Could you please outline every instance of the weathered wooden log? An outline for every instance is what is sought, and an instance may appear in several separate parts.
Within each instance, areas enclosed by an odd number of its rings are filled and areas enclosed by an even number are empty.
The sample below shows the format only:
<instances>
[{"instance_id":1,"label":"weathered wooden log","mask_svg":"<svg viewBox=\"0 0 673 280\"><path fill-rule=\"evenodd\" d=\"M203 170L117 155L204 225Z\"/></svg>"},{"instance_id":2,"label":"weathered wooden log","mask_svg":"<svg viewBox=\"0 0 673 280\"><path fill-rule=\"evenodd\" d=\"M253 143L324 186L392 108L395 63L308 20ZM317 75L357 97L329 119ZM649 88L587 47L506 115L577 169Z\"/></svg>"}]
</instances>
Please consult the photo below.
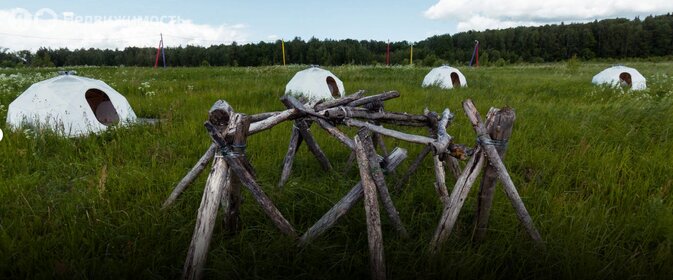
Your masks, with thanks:
<instances>
[{"instance_id":1,"label":"weathered wooden log","mask_svg":"<svg viewBox=\"0 0 673 280\"><path fill-rule=\"evenodd\" d=\"M224 100L217 100L212 106L209 112L209 122L214 125L219 129L223 129L227 127L229 123L231 117L233 117L234 112L232 107Z\"/></svg>"},{"instance_id":2,"label":"weathered wooden log","mask_svg":"<svg viewBox=\"0 0 673 280\"><path fill-rule=\"evenodd\" d=\"M456 180L457 179L459 178L462 171L457 158L452 156L448 157L445 157L444 164Z\"/></svg>"},{"instance_id":3,"label":"weathered wooden log","mask_svg":"<svg viewBox=\"0 0 673 280\"><path fill-rule=\"evenodd\" d=\"M235 234L239 232L241 228L240 213L240 209L242 198L240 188L240 180L231 176L230 177L224 186L221 202L221 206L223 210L223 228L230 234ZM254 176L254 171L247 158L245 155L245 149L247 142L247 136L246 136L251 120L247 117L241 114L236 124L237 124L233 137L231 148L232 152L242 157L247 171Z\"/></svg>"},{"instance_id":4,"label":"weathered wooden log","mask_svg":"<svg viewBox=\"0 0 673 280\"><path fill-rule=\"evenodd\" d=\"M436 131L437 135L436 141L433 143L434 151L435 155L446 153L450 143L451 143L452 137L447 133L446 128L448 125L449 121L453 119L453 114L447 109L445 109L442 114L442 117L439 119Z\"/></svg>"},{"instance_id":5,"label":"weathered wooden log","mask_svg":"<svg viewBox=\"0 0 673 280\"><path fill-rule=\"evenodd\" d=\"M257 183L251 173L245 168L246 164L242 161L246 160L240 154L229 152L225 150L225 154L224 158L227 162L231 170L237 177L244 186L251 192L253 197L260 205L269 218L271 219L281 232L291 237L296 237L296 232L292 226L283 216ZM205 125L213 141L222 147L229 148L223 137L212 124L206 121Z\"/></svg>"},{"instance_id":6,"label":"weathered wooden log","mask_svg":"<svg viewBox=\"0 0 673 280\"><path fill-rule=\"evenodd\" d=\"M497 171L491 165L487 165L482 178L479 192L476 216L477 217L473 234L473 242L479 242L483 240L487 231L490 212L492 206L495 189L497 181ZM502 109L491 108L487 114L486 127L490 137L500 145L494 145L500 158L504 160L507 148L507 142L511 135L514 122L516 118L515 112L511 108L507 107Z\"/></svg>"},{"instance_id":7,"label":"weathered wooden log","mask_svg":"<svg viewBox=\"0 0 673 280\"><path fill-rule=\"evenodd\" d=\"M399 92L395 91L388 91L390 92L385 92L383 93L365 97L355 100L347 104L348 106L353 107L361 106L370 103L376 102L380 102L391 99L396 98L400 96Z\"/></svg>"},{"instance_id":8,"label":"weathered wooden log","mask_svg":"<svg viewBox=\"0 0 673 280\"><path fill-rule=\"evenodd\" d=\"M390 196L381 167L380 156L378 156L374 148L373 139L372 140L373 135L366 129L358 133L359 136L368 159L370 173L375 183L382 203L387 213L389 218L401 237L408 238L408 234L405 228Z\"/></svg>"},{"instance_id":9,"label":"weathered wooden log","mask_svg":"<svg viewBox=\"0 0 673 280\"><path fill-rule=\"evenodd\" d=\"M435 142L435 139L423 136L409 134L385 128L381 126L376 125L358 120L349 118L344 121L349 126L364 127L374 132L408 142L426 145L430 145Z\"/></svg>"},{"instance_id":10,"label":"weathered wooden log","mask_svg":"<svg viewBox=\"0 0 673 280\"><path fill-rule=\"evenodd\" d=\"M487 157L490 164L497 171L498 177L502 183L507 196L510 200L519 220L533 240L539 245L544 246L543 241L532 220L509 174L496 149L492 144L492 139L490 138L478 112L472 101L469 99L463 102L463 107L465 112L473 126L474 129L478 136L479 142Z\"/></svg>"},{"instance_id":11,"label":"weathered wooden log","mask_svg":"<svg viewBox=\"0 0 673 280\"><path fill-rule=\"evenodd\" d=\"M208 163L212 161L217 147L215 144L211 144L210 146L201 158L197 162L192 168L181 180L176 186L172 192L163 204L162 209L170 207L181 194L202 172L206 167Z\"/></svg>"},{"instance_id":12,"label":"weathered wooden log","mask_svg":"<svg viewBox=\"0 0 673 280\"><path fill-rule=\"evenodd\" d=\"M440 160L438 155L433 156L433 161L436 180L434 186L439 198L442 203L442 205L447 206L449 202L449 196L448 191L446 186L445 173L443 162Z\"/></svg>"},{"instance_id":13,"label":"weathered wooden log","mask_svg":"<svg viewBox=\"0 0 673 280\"><path fill-rule=\"evenodd\" d=\"M361 90L358 91L350 95L345 96L337 99L330 100L318 103L313 107L316 112L319 111L329 108L345 105L355 100L362 98L364 94L367 91Z\"/></svg>"},{"instance_id":14,"label":"weathered wooden log","mask_svg":"<svg viewBox=\"0 0 673 280\"><path fill-rule=\"evenodd\" d=\"M381 152L381 155L384 159L388 157L388 150L386 146L385 142L382 136L378 134L374 133L372 135L372 141L374 142L374 146L376 149L377 145Z\"/></svg>"},{"instance_id":15,"label":"weathered wooden log","mask_svg":"<svg viewBox=\"0 0 673 280\"><path fill-rule=\"evenodd\" d=\"M288 150L284 159L283 164L281 175L278 185L279 188L284 186L288 179L291 173L294 160L297 150L302 142L302 138L300 133L297 127L293 126L292 128L291 135L288 147Z\"/></svg>"},{"instance_id":16,"label":"weathered wooden log","mask_svg":"<svg viewBox=\"0 0 673 280\"><path fill-rule=\"evenodd\" d=\"M338 202L312 226L304 233L300 239L300 246L304 246L312 241L330 228L343 216L354 207L356 203L362 199L363 193L362 182L360 181ZM390 172L396 169L407 156L407 150L398 147L394 149L386 160L387 165L383 167L385 172Z\"/></svg>"},{"instance_id":17,"label":"weathered wooden log","mask_svg":"<svg viewBox=\"0 0 673 280\"><path fill-rule=\"evenodd\" d=\"M431 147L426 145L413 162L409 167L401 179L399 179L397 184L394 188L395 192L401 192L404 186L408 181L411 176L418 168L427 155L431 152Z\"/></svg>"},{"instance_id":18,"label":"weathered wooden log","mask_svg":"<svg viewBox=\"0 0 673 280\"><path fill-rule=\"evenodd\" d=\"M352 150L354 149L354 144L352 139L347 135L341 131L336 127L327 121L323 119L318 118L314 118L314 121L316 121L320 127L321 127L331 135L348 147Z\"/></svg>"},{"instance_id":19,"label":"weathered wooden log","mask_svg":"<svg viewBox=\"0 0 673 280\"><path fill-rule=\"evenodd\" d=\"M389 121L397 121L412 124L415 126L429 126L427 116L410 114L404 113L400 113L380 111L373 112L364 108L360 108L340 106L317 112L329 119L341 120L345 118L359 118L384 122Z\"/></svg>"},{"instance_id":20,"label":"weathered wooden log","mask_svg":"<svg viewBox=\"0 0 673 280\"><path fill-rule=\"evenodd\" d=\"M227 162L222 157L217 157L214 161L211 171L206 182L201 203L197 216L194 231L187 255L183 270L182 279L201 279L203 268L206 262L207 254L212 234L216 219L218 207L220 203L223 187L228 179L226 178L230 175Z\"/></svg>"},{"instance_id":21,"label":"weathered wooden log","mask_svg":"<svg viewBox=\"0 0 673 280\"><path fill-rule=\"evenodd\" d=\"M311 108L304 106L304 103L300 101L296 98L290 95L285 95L280 98L281 103L282 103L287 107L285 108L291 109L293 108L298 110L304 115L312 116L320 118L323 118L323 115L319 114L318 114Z\"/></svg>"},{"instance_id":22,"label":"weathered wooden log","mask_svg":"<svg viewBox=\"0 0 673 280\"><path fill-rule=\"evenodd\" d=\"M364 202L367 225L368 240L370 256L370 270L372 279L386 279L386 273L383 240L378 202L376 185L369 170L370 166L363 141L366 131L364 130L355 137L355 149L360 175L362 182L364 194Z\"/></svg>"},{"instance_id":23,"label":"weathered wooden log","mask_svg":"<svg viewBox=\"0 0 673 280\"><path fill-rule=\"evenodd\" d=\"M266 112L250 115L249 118L251 123L257 122L273 117L282 113L282 111L277 111L275 112Z\"/></svg>"},{"instance_id":24,"label":"weathered wooden log","mask_svg":"<svg viewBox=\"0 0 673 280\"><path fill-rule=\"evenodd\" d=\"M439 250L450 234L457 219L458 215L471 188L483 168L485 160L479 149L468 162L464 171L457 181L453 189L448 203L444 208L440 221L430 245L431 253L435 253Z\"/></svg>"},{"instance_id":25,"label":"weathered wooden log","mask_svg":"<svg viewBox=\"0 0 673 280\"><path fill-rule=\"evenodd\" d=\"M294 119L303 115L299 110L293 108L283 111L278 114L260 121L252 123L248 132L248 135L252 135L257 133L271 128L285 121Z\"/></svg>"}]
</instances>

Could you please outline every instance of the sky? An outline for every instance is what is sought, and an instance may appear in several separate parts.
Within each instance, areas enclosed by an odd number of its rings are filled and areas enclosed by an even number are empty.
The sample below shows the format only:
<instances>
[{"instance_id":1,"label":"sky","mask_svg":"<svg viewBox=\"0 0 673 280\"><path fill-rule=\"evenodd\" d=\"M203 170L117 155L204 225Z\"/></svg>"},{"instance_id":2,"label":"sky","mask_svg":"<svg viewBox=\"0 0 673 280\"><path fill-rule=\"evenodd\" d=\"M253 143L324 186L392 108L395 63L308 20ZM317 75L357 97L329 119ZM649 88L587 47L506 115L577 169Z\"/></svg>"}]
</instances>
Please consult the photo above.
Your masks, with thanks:
<instances>
[{"instance_id":1,"label":"sky","mask_svg":"<svg viewBox=\"0 0 673 280\"><path fill-rule=\"evenodd\" d=\"M297 37L307 40L313 37L320 39L346 39L418 42L430 36L472 30L498 29L519 26L531 26L558 23L584 22L617 17L634 18L673 12L673 0L482 0L478 1L456 0L387 0L357 1L351 0L329 1L263 1L259 0L217 1L179 1L175 0L153 1L126 0L106 1L72 0L66 1L0 0L0 47L12 50L35 50L40 47L97 48L123 48L129 46L158 46L160 34L164 34L164 46L229 44L235 41L241 43L271 42L279 39L290 40Z\"/></svg>"}]
</instances>

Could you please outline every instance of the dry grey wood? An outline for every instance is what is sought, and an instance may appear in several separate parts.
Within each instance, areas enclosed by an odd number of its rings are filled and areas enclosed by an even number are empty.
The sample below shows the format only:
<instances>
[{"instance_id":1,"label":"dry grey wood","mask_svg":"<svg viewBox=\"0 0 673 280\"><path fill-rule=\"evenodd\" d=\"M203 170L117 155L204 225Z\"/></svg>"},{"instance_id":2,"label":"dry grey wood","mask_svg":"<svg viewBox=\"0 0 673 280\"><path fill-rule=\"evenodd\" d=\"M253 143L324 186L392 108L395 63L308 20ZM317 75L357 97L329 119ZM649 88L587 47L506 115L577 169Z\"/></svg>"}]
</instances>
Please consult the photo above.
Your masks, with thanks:
<instances>
[{"instance_id":1,"label":"dry grey wood","mask_svg":"<svg viewBox=\"0 0 673 280\"><path fill-rule=\"evenodd\" d=\"M271 128L285 121L295 119L303 114L298 110L293 108L294 109L289 109L281 112L273 116L257 122L252 123L249 128L248 135L252 135L257 133Z\"/></svg>"},{"instance_id":2,"label":"dry grey wood","mask_svg":"<svg viewBox=\"0 0 673 280\"><path fill-rule=\"evenodd\" d=\"M378 134L374 133L372 135L372 141L374 142L374 146L376 149L377 145L381 152L381 154L384 159L388 157L388 150L386 146L385 142L382 136Z\"/></svg>"},{"instance_id":3,"label":"dry grey wood","mask_svg":"<svg viewBox=\"0 0 673 280\"><path fill-rule=\"evenodd\" d=\"M235 234L239 232L241 228L240 213L240 209L242 198L240 188L240 180L232 178L234 176L230 176L224 186L221 202L221 206L223 210L223 226L226 232L230 234ZM245 155L245 150L247 139L246 135L250 124L251 119L243 114L240 114L237 120L232 142L232 152L238 154L244 161L246 170L254 176L254 171Z\"/></svg>"},{"instance_id":4,"label":"dry grey wood","mask_svg":"<svg viewBox=\"0 0 673 280\"><path fill-rule=\"evenodd\" d=\"M294 159L297 150L302 142L302 138L297 127L293 126L287 152L283 162L283 166L280 179L277 187L283 187L289 178L291 173Z\"/></svg>"},{"instance_id":5,"label":"dry grey wood","mask_svg":"<svg viewBox=\"0 0 673 280\"><path fill-rule=\"evenodd\" d=\"M321 127L331 135L348 147L352 150L354 149L354 144L352 139L347 135L341 131L336 127L327 121L323 119L317 118L313 119L317 122L320 127Z\"/></svg>"},{"instance_id":6,"label":"dry grey wood","mask_svg":"<svg viewBox=\"0 0 673 280\"><path fill-rule=\"evenodd\" d=\"M391 198L386 184L384 175L381 166L381 160L375 150L372 137L374 136L365 130L358 133L359 136L368 159L370 173L376 185L382 203L388 215L388 217L402 238L408 238L408 233L402 222Z\"/></svg>"},{"instance_id":7,"label":"dry grey wood","mask_svg":"<svg viewBox=\"0 0 673 280\"><path fill-rule=\"evenodd\" d=\"M201 279L202 275L202 271L205 264L209 245L212 237L212 233L216 219L218 207L221 198L223 187L229 175L228 170L228 165L224 159L217 157L214 161L213 166L207 180L202 199L197 216L193 236L188 251L183 270L183 279Z\"/></svg>"},{"instance_id":8,"label":"dry grey wood","mask_svg":"<svg viewBox=\"0 0 673 280\"><path fill-rule=\"evenodd\" d=\"M364 127L374 132L408 142L426 145L431 145L436 140L428 137L404 133L390 129L384 128L384 127L361 121L354 119L346 119L345 122L348 126Z\"/></svg>"},{"instance_id":9,"label":"dry grey wood","mask_svg":"<svg viewBox=\"0 0 673 280\"><path fill-rule=\"evenodd\" d=\"M295 126L298 130L309 149L314 155L321 165L324 171L328 171L332 169L331 163L317 143L314 138L310 131L310 124L306 120L302 119L296 119L295 122ZM288 95L286 95L281 98L281 102L289 109L292 108L296 109L305 114L318 115L313 113L312 109L304 107L304 105L295 98Z\"/></svg>"},{"instance_id":10,"label":"dry grey wood","mask_svg":"<svg viewBox=\"0 0 673 280\"><path fill-rule=\"evenodd\" d=\"M327 118L339 120L346 118L360 118L370 120L374 120L382 122L404 122L411 125L421 127L429 125L427 117L422 115L414 115L405 113L401 113L380 111L373 111L363 108L340 106L317 112Z\"/></svg>"},{"instance_id":11,"label":"dry grey wood","mask_svg":"<svg viewBox=\"0 0 673 280\"><path fill-rule=\"evenodd\" d=\"M433 161L436 180L434 186L440 200L444 206L447 206L449 201L449 196L446 184L445 176L445 172L443 162L440 160L438 155L433 156Z\"/></svg>"},{"instance_id":12,"label":"dry grey wood","mask_svg":"<svg viewBox=\"0 0 673 280\"><path fill-rule=\"evenodd\" d=\"M450 157L446 157L445 161L444 159L444 164L448 169L455 179L459 178L459 177L462 172L458 159L452 156Z\"/></svg>"},{"instance_id":13,"label":"dry grey wood","mask_svg":"<svg viewBox=\"0 0 673 280\"><path fill-rule=\"evenodd\" d=\"M211 107L209 111L209 122L214 125L219 129L223 129L227 127L234 113L233 109L226 101L222 100L217 100Z\"/></svg>"},{"instance_id":14,"label":"dry grey wood","mask_svg":"<svg viewBox=\"0 0 673 280\"><path fill-rule=\"evenodd\" d=\"M291 237L296 237L296 232L292 226L279 211L257 183L254 177L246 167L245 158L241 155L233 153L227 153L224 157L228 164L232 173L234 173L241 183L251 192L253 197L260 205L269 218L271 219L281 232ZM206 121L205 125L213 141L222 147L224 146L228 146L223 137L212 124ZM237 125L233 128L240 129L241 126Z\"/></svg>"},{"instance_id":15,"label":"dry grey wood","mask_svg":"<svg viewBox=\"0 0 673 280\"><path fill-rule=\"evenodd\" d=\"M495 189L497 181L497 172L492 166L487 165L482 178L479 192L476 216L477 218L473 234L473 241L478 242L483 240L487 231L490 212L492 206ZM511 135L514 122L516 118L515 111L507 107L502 109L491 108L487 115L486 128L491 138L500 141L504 141L505 145L497 145L496 148L501 159L504 160L507 148L506 144Z\"/></svg>"},{"instance_id":16,"label":"dry grey wood","mask_svg":"<svg viewBox=\"0 0 673 280\"><path fill-rule=\"evenodd\" d=\"M485 145L482 143L489 143L491 140L478 112L472 101L469 99L463 102L463 107L466 114L471 122L481 144L480 145L484 150L490 164L497 171L498 177L502 183L506 194L510 200L519 220L533 240L540 246L544 246L541 236L535 227L531 217L528 212L509 174L496 149L493 145Z\"/></svg>"},{"instance_id":17,"label":"dry grey wood","mask_svg":"<svg viewBox=\"0 0 673 280\"><path fill-rule=\"evenodd\" d=\"M450 234L456 222L458 215L471 188L483 168L485 160L481 152L479 148L474 155L468 162L464 171L457 181L452 191L449 202L444 208L440 221L430 245L431 253L435 253L439 250Z\"/></svg>"},{"instance_id":18,"label":"dry grey wood","mask_svg":"<svg viewBox=\"0 0 673 280\"><path fill-rule=\"evenodd\" d=\"M258 122L275 116L283 112L279 111L275 111L277 112L265 112L252 115L249 116L250 120L251 123Z\"/></svg>"},{"instance_id":19,"label":"dry grey wood","mask_svg":"<svg viewBox=\"0 0 673 280\"><path fill-rule=\"evenodd\" d=\"M363 140L360 134L355 137L355 150L361 179L363 187L364 197L364 202L367 225L368 240L370 256L370 270L372 279L386 279L386 273L383 240L378 202L376 185L369 171L370 167Z\"/></svg>"},{"instance_id":20,"label":"dry grey wood","mask_svg":"<svg viewBox=\"0 0 673 280\"><path fill-rule=\"evenodd\" d=\"M315 112L320 111L329 108L345 105L355 100L362 98L365 92L364 90L359 90L359 91L347 96L336 99L331 100L322 102L315 105L314 108Z\"/></svg>"},{"instance_id":21,"label":"dry grey wood","mask_svg":"<svg viewBox=\"0 0 673 280\"><path fill-rule=\"evenodd\" d=\"M431 152L431 150L430 146L425 146L421 152L419 154L414 161L409 167L401 179L399 179L397 184L394 188L395 192L401 192L404 186L408 181L411 176L418 168L427 155Z\"/></svg>"},{"instance_id":22,"label":"dry grey wood","mask_svg":"<svg viewBox=\"0 0 673 280\"><path fill-rule=\"evenodd\" d=\"M161 209L165 209L171 206L184 190L199 176L206 167L208 163L212 161L214 155L217 147L215 144L211 144L210 146L204 154L191 169L176 186L172 192L163 204Z\"/></svg>"},{"instance_id":23,"label":"dry grey wood","mask_svg":"<svg viewBox=\"0 0 673 280\"><path fill-rule=\"evenodd\" d=\"M300 239L300 246L304 246L312 241L330 228L343 216L354 207L356 203L362 199L363 193L362 182L360 181L338 202L312 226L304 233ZM407 150L400 148L395 148L386 160L387 164L384 168L384 171L390 172L396 169L407 156Z\"/></svg>"},{"instance_id":24,"label":"dry grey wood","mask_svg":"<svg viewBox=\"0 0 673 280\"><path fill-rule=\"evenodd\" d=\"M388 91L390 92L385 92L383 93L365 97L355 100L347 104L348 106L353 107L361 106L370 103L376 102L380 102L391 99L396 98L400 96L399 92L395 91Z\"/></svg>"}]
</instances>

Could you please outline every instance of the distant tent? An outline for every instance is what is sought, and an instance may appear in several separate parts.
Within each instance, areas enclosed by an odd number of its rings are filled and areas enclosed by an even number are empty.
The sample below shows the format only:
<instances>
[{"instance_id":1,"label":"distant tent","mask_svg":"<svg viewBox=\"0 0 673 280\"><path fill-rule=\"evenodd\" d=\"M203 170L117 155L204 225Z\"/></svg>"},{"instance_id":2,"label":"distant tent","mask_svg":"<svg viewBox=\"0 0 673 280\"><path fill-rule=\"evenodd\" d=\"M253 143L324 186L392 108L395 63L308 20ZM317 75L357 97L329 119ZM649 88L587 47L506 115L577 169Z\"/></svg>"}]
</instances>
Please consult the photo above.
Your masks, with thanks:
<instances>
[{"instance_id":1,"label":"distant tent","mask_svg":"<svg viewBox=\"0 0 673 280\"><path fill-rule=\"evenodd\" d=\"M467 82L465 76L457 69L446 65L444 66L438 67L431 70L425 77L422 84L423 87L436 86L445 89L449 89L467 86Z\"/></svg>"},{"instance_id":2,"label":"distant tent","mask_svg":"<svg viewBox=\"0 0 673 280\"><path fill-rule=\"evenodd\" d=\"M61 75L32 85L8 106L7 122L11 127L18 128L26 125L52 129L63 136L75 137L106 130L108 126L133 122L137 119L135 114L125 97L102 81L73 75L67 72Z\"/></svg>"},{"instance_id":3,"label":"distant tent","mask_svg":"<svg viewBox=\"0 0 673 280\"><path fill-rule=\"evenodd\" d=\"M646 80L636 69L628 67L622 66L613 66L602 71L593 77L592 82L594 84L607 84L611 86L616 86L629 87L633 90L642 90L646 89Z\"/></svg>"},{"instance_id":4,"label":"distant tent","mask_svg":"<svg viewBox=\"0 0 673 280\"><path fill-rule=\"evenodd\" d=\"M307 102L333 99L343 97L345 93L343 82L331 72L318 67L312 66L313 67L297 72L294 76L288 83L286 86L285 94L289 94L295 96L305 98Z\"/></svg>"}]
</instances>

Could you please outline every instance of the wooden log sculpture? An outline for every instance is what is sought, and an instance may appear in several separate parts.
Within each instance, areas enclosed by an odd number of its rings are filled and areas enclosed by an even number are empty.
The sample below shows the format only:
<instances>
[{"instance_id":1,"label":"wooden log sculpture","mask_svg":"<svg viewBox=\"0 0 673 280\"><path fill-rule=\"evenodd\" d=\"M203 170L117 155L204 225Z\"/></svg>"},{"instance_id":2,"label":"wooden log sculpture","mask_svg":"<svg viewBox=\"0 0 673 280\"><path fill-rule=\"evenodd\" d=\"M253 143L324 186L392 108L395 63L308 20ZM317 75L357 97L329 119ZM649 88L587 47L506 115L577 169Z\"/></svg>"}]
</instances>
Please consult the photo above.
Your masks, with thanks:
<instances>
[{"instance_id":1,"label":"wooden log sculpture","mask_svg":"<svg viewBox=\"0 0 673 280\"><path fill-rule=\"evenodd\" d=\"M507 109L491 111L485 126L470 99L464 103L464 108L478 136L476 150L454 142L446 129L455 116L446 108L440 115L427 110L421 115L384 111L383 102L401 96L394 91L364 97L364 90L344 97L307 106L291 96L282 96L281 101L287 109L283 111L264 113L249 116L236 112L226 101L220 100L214 104L204 125L212 141L211 145L188 173L176 186L161 208L169 208L184 190L192 183L212 160L212 165L197 215L195 227L183 270L183 279L201 279L219 206L223 209L223 226L228 233L235 234L240 230L241 185L245 187L279 230L286 235L297 240L300 246L305 246L330 228L362 199L364 203L370 254L371 276L375 279L386 279L379 199L388 219L401 238L409 235L394 204L384 176L394 171L407 156L406 150L396 147L389 154L383 140L383 136L426 146L404 174L394 190L399 191L428 155L432 153L435 176L434 187L444 208L439 225L429 248L435 253L450 233L465 199L481 170L487 166L481 188L474 240L481 240L486 232L496 179L500 180L522 224L536 242L542 241L502 162L505 151L504 147L493 143L505 143L510 136L514 113ZM358 167L360 180L348 193L300 237L292 226L258 184L254 170L245 154L247 137L271 128L285 121L294 121L288 151L285 157L279 186L283 186L290 177L295 154L301 143L305 142L324 170L331 170L332 166L309 129L314 123L347 147ZM429 137L401 132L382 125L428 127ZM446 168L457 180L450 196L446 187ZM356 136L352 137L338 129L339 124L360 128ZM461 172L458 160L469 160ZM377 145L382 155L377 152Z\"/></svg>"}]
</instances>

